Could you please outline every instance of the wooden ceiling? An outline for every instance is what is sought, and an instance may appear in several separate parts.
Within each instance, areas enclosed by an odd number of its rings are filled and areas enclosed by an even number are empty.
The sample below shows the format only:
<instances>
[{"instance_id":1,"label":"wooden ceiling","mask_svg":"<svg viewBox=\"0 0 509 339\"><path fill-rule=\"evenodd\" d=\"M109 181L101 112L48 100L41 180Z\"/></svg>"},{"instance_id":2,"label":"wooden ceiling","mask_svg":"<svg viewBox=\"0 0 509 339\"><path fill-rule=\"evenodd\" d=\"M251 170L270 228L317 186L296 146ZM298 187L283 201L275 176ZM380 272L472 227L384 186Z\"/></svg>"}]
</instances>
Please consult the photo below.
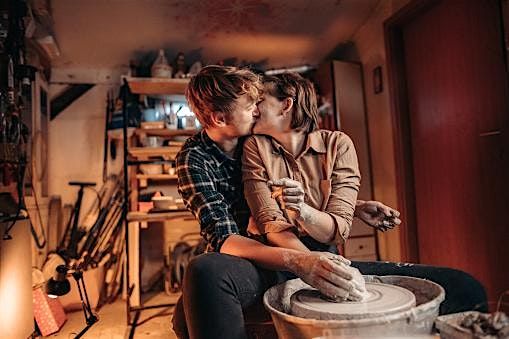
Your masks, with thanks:
<instances>
[{"instance_id":1,"label":"wooden ceiling","mask_svg":"<svg viewBox=\"0 0 509 339\"><path fill-rule=\"evenodd\" d=\"M230 59L237 63L248 62L257 64L265 68L289 67L306 64L314 65L318 63L339 45L348 41L369 16L380 0L165 0L50 0L56 38L62 55L52 61L53 67L70 68L125 68L132 59L154 60L158 48L163 48L171 61L179 51L185 52L188 63L199 59L206 63L215 63L220 60Z\"/></svg>"}]
</instances>

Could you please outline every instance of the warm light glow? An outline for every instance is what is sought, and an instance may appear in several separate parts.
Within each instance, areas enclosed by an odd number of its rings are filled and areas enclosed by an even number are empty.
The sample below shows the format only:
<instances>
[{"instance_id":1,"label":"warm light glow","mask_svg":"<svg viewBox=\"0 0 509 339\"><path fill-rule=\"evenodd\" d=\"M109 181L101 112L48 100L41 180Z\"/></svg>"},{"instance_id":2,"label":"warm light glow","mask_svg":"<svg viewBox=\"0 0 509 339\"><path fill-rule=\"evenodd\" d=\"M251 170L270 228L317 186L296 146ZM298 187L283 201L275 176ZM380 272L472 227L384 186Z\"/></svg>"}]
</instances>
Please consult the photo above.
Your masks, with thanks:
<instances>
[{"instance_id":1,"label":"warm light glow","mask_svg":"<svg viewBox=\"0 0 509 339\"><path fill-rule=\"evenodd\" d=\"M0 312L0 319L2 319L3 326L16 326L17 321L18 321L17 317L21 312L19 298L20 291L18 290L19 282L17 281L18 277L14 274L9 274L11 270L7 267L2 267L0 278L0 299L1 303ZM15 261L13 259L12 264L15 265Z\"/></svg>"},{"instance_id":2,"label":"warm light glow","mask_svg":"<svg viewBox=\"0 0 509 339\"><path fill-rule=\"evenodd\" d=\"M316 52L314 44L316 37L288 35L262 34L225 34L217 33L217 39L209 43L204 40L203 45L206 58L211 60L218 60L229 54L238 58L239 60L256 61L264 60L269 55L271 55L271 65L292 66L296 65L288 65L288 59L295 60L296 56L300 57L298 64L306 63L305 61Z\"/></svg>"}]
</instances>

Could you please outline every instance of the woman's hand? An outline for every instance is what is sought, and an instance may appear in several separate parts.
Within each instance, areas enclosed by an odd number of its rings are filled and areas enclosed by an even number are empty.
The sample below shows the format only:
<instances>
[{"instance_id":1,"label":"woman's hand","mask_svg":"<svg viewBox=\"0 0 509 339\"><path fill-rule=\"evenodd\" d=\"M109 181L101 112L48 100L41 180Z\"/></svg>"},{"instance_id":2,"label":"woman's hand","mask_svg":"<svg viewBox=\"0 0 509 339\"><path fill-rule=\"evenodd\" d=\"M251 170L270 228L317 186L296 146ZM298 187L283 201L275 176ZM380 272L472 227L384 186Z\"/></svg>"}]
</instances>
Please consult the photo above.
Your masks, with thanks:
<instances>
[{"instance_id":1,"label":"woman's hand","mask_svg":"<svg viewBox=\"0 0 509 339\"><path fill-rule=\"evenodd\" d=\"M282 208L292 210L296 212L298 217L305 209L305 205L304 201L305 193L301 183L292 179L288 178L281 178L283 179L270 180L266 183L270 186L273 192L273 197L280 202ZM276 189L277 187L281 187L281 190Z\"/></svg>"},{"instance_id":2,"label":"woman's hand","mask_svg":"<svg viewBox=\"0 0 509 339\"><path fill-rule=\"evenodd\" d=\"M400 213L396 210L389 207L377 201L369 201L357 200L356 207L354 215L363 221L367 224L381 231L386 231L393 228L397 225L401 224L401 220L399 219Z\"/></svg>"}]
</instances>

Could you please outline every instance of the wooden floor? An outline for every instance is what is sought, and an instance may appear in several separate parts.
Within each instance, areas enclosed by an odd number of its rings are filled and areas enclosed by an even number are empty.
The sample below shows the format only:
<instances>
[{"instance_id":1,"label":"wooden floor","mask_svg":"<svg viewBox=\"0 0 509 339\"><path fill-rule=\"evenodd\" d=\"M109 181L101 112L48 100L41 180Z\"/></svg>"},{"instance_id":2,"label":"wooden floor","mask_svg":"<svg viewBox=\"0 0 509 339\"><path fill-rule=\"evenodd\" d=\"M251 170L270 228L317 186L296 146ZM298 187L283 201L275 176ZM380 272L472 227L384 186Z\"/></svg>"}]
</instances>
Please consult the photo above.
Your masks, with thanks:
<instances>
[{"instance_id":1,"label":"wooden floor","mask_svg":"<svg viewBox=\"0 0 509 339\"><path fill-rule=\"evenodd\" d=\"M131 330L131 326L127 326L126 315L126 302L119 297L114 303L103 306L98 313L99 321L90 328L82 338L91 339L118 339L129 338ZM173 313L173 307L166 308L150 309L142 311L136 328L134 332L134 338L157 338L174 339L176 337L171 327L171 321ZM44 338L58 338L65 339L72 338L85 327L84 318L82 312L67 313L67 321L59 332ZM170 296L162 292L151 298L147 304L172 303L178 299L178 295Z\"/></svg>"}]
</instances>

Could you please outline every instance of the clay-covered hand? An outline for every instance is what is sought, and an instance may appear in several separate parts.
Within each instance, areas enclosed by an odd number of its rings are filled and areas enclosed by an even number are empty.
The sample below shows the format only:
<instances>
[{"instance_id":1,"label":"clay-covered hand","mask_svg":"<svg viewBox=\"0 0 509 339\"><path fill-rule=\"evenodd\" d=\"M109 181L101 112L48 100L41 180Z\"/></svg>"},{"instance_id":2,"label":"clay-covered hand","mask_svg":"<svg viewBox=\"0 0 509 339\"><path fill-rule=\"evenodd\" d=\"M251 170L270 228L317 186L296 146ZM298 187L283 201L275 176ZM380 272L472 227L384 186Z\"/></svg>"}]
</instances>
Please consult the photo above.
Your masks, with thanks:
<instances>
[{"instance_id":1,"label":"clay-covered hand","mask_svg":"<svg viewBox=\"0 0 509 339\"><path fill-rule=\"evenodd\" d=\"M381 231L386 231L393 228L401 223L401 220L399 219L400 213L396 210L389 207L380 202L376 201L369 201L357 200L356 207L354 215L363 221L367 224Z\"/></svg>"},{"instance_id":2,"label":"clay-covered hand","mask_svg":"<svg viewBox=\"0 0 509 339\"><path fill-rule=\"evenodd\" d=\"M302 184L299 182L289 178L281 178L283 179L270 180L267 182L268 186L272 188L273 193L273 197L279 200L281 204L283 209L289 209L295 211L298 217L305 209L305 205L304 201L305 193ZM277 187L281 187L281 190L274 189Z\"/></svg>"},{"instance_id":3,"label":"clay-covered hand","mask_svg":"<svg viewBox=\"0 0 509 339\"><path fill-rule=\"evenodd\" d=\"M328 297L335 300L344 299L359 300L363 297L362 292L358 289L356 284L353 280L355 272L350 267L350 261L341 256L326 252L309 252L307 253L301 253L297 256L293 256L289 264L290 270L308 284L317 289L323 294Z\"/></svg>"},{"instance_id":4,"label":"clay-covered hand","mask_svg":"<svg viewBox=\"0 0 509 339\"><path fill-rule=\"evenodd\" d=\"M357 268L349 266L348 269L349 271L352 275L352 281L355 287L354 292L353 294L352 291L348 297L349 300L361 300L366 298L368 294L365 284L365 279Z\"/></svg>"}]
</instances>

